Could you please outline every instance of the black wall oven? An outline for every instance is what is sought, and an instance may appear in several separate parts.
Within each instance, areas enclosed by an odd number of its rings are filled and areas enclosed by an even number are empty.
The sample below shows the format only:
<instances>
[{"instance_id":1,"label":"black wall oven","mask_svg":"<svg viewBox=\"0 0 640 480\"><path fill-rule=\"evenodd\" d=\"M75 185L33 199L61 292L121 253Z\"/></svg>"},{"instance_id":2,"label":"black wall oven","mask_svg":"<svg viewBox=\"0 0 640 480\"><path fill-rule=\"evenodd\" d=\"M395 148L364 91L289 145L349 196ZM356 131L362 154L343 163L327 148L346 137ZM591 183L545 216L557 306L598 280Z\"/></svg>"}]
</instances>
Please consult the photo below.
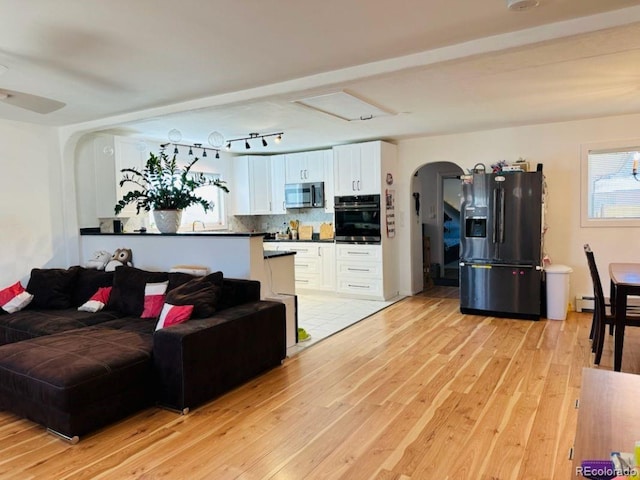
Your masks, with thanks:
<instances>
[{"instance_id":1,"label":"black wall oven","mask_svg":"<svg viewBox=\"0 0 640 480\"><path fill-rule=\"evenodd\" d=\"M361 196L341 196L335 197L334 212L335 210L335 238L337 243L381 243L380 200L380 195L363 195Z\"/></svg>"}]
</instances>

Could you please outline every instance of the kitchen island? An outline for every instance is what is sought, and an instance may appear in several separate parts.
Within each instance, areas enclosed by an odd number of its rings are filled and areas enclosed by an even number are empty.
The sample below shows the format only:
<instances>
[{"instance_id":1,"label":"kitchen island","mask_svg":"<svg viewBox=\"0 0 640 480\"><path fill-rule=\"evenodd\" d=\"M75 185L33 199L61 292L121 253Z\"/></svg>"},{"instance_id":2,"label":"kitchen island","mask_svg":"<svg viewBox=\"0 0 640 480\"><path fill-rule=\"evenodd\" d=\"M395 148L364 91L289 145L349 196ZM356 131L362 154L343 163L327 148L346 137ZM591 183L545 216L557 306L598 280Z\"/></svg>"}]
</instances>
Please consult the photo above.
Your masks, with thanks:
<instances>
[{"instance_id":1,"label":"kitchen island","mask_svg":"<svg viewBox=\"0 0 640 480\"><path fill-rule=\"evenodd\" d=\"M195 265L206 266L212 271L222 271L226 277L252 279L261 281L263 296L274 293L295 294L295 275L293 265L293 252L263 252L263 232L206 232L169 234L149 233L103 233L90 229L82 229L80 233L80 257L82 265L93 256L94 252L102 250L112 253L119 248L127 248L132 250L134 267L156 271L167 270L178 265Z\"/></svg>"}]
</instances>

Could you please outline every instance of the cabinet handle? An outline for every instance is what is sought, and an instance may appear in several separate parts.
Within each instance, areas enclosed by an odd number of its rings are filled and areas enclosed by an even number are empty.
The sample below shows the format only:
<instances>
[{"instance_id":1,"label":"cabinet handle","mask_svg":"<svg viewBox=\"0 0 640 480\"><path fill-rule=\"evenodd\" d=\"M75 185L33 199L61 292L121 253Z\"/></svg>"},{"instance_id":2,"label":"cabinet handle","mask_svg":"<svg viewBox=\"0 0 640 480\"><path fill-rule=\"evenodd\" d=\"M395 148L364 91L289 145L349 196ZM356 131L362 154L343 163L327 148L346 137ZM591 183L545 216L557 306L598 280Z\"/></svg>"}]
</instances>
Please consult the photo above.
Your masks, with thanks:
<instances>
[{"instance_id":1,"label":"cabinet handle","mask_svg":"<svg viewBox=\"0 0 640 480\"><path fill-rule=\"evenodd\" d=\"M318 257L319 256L321 256L321 249L318 245L317 250Z\"/></svg>"},{"instance_id":2,"label":"cabinet handle","mask_svg":"<svg viewBox=\"0 0 640 480\"><path fill-rule=\"evenodd\" d=\"M305 179L308 179L308 170L305 169Z\"/></svg>"},{"instance_id":3,"label":"cabinet handle","mask_svg":"<svg viewBox=\"0 0 640 480\"><path fill-rule=\"evenodd\" d=\"M351 251L347 251L347 254L352 255L369 255L369 252Z\"/></svg>"},{"instance_id":4,"label":"cabinet handle","mask_svg":"<svg viewBox=\"0 0 640 480\"><path fill-rule=\"evenodd\" d=\"M303 170L300 170L300 179L304 179L304 177Z\"/></svg>"},{"instance_id":5,"label":"cabinet handle","mask_svg":"<svg viewBox=\"0 0 640 480\"><path fill-rule=\"evenodd\" d=\"M371 287L367 285L349 284L347 285L350 287L357 288L370 289Z\"/></svg>"},{"instance_id":6,"label":"cabinet handle","mask_svg":"<svg viewBox=\"0 0 640 480\"><path fill-rule=\"evenodd\" d=\"M357 182L357 188L358 186L357 190L361 190L361 183L359 179Z\"/></svg>"},{"instance_id":7,"label":"cabinet handle","mask_svg":"<svg viewBox=\"0 0 640 480\"><path fill-rule=\"evenodd\" d=\"M272 203L273 202L269 201L269 211L272 211Z\"/></svg>"},{"instance_id":8,"label":"cabinet handle","mask_svg":"<svg viewBox=\"0 0 640 480\"><path fill-rule=\"evenodd\" d=\"M282 203L282 210L285 211L286 209L286 205L284 200Z\"/></svg>"},{"instance_id":9,"label":"cabinet handle","mask_svg":"<svg viewBox=\"0 0 640 480\"><path fill-rule=\"evenodd\" d=\"M307 283L310 281L307 279L296 279L295 282L298 283Z\"/></svg>"},{"instance_id":10,"label":"cabinet handle","mask_svg":"<svg viewBox=\"0 0 640 480\"><path fill-rule=\"evenodd\" d=\"M349 271L366 272L370 272L370 269L364 268L354 268L348 267L347 270Z\"/></svg>"},{"instance_id":11,"label":"cabinet handle","mask_svg":"<svg viewBox=\"0 0 640 480\"><path fill-rule=\"evenodd\" d=\"M295 264L296 267L307 267L310 265L306 264Z\"/></svg>"},{"instance_id":12,"label":"cabinet handle","mask_svg":"<svg viewBox=\"0 0 640 480\"><path fill-rule=\"evenodd\" d=\"M352 191L355 191L355 180L353 180L352 183Z\"/></svg>"}]
</instances>

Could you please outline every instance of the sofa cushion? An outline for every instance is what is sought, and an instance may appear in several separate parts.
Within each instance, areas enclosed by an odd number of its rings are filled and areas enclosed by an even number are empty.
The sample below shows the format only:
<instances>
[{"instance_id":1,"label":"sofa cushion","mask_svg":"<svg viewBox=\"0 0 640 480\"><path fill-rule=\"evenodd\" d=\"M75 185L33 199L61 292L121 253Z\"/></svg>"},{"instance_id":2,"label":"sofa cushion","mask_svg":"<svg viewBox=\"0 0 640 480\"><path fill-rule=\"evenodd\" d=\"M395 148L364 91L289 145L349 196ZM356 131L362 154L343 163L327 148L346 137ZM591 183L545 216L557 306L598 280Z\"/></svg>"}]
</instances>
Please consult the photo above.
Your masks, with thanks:
<instances>
[{"instance_id":1,"label":"sofa cushion","mask_svg":"<svg viewBox=\"0 0 640 480\"><path fill-rule=\"evenodd\" d=\"M113 287L108 305L108 309L114 309L128 316L140 317L144 308L144 297L145 287L147 283L154 283L168 281L168 272L152 272L126 266L119 266L114 273Z\"/></svg>"},{"instance_id":2,"label":"sofa cushion","mask_svg":"<svg viewBox=\"0 0 640 480\"><path fill-rule=\"evenodd\" d=\"M0 312L14 313L23 309L32 301L33 296L27 292L19 281L9 287L0 290Z\"/></svg>"},{"instance_id":3,"label":"sofa cushion","mask_svg":"<svg viewBox=\"0 0 640 480\"><path fill-rule=\"evenodd\" d=\"M75 288L79 267L72 267L68 269L55 268L47 269L40 269L36 268L32 269L30 278L26 290L34 296L29 308L34 309L66 309L72 307L72 295Z\"/></svg>"},{"instance_id":4,"label":"sofa cushion","mask_svg":"<svg viewBox=\"0 0 640 480\"><path fill-rule=\"evenodd\" d=\"M165 303L163 307L158 321L156 326L156 330L183 323L190 319L193 311L193 305L186 305L178 306Z\"/></svg>"},{"instance_id":5,"label":"sofa cushion","mask_svg":"<svg viewBox=\"0 0 640 480\"><path fill-rule=\"evenodd\" d=\"M192 318L205 318L211 316L215 313L222 292L223 276L222 272L216 272L203 277L194 277L187 282L169 291L166 298L166 302L172 305L180 306L191 305L193 306Z\"/></svg>"},{"instance_id":6,"label":"sofa cushion","mask_svg":"<svg viewBox=\"0 0 640 480\"><path fill-rule=\"evenodd\" d=\"M78 273L75 287L72 294L72 304L77 307L85 303L97 292L99 288L106 287L111 287L113 283L114 272L107 272L94 269L90 269L82 267L78 267Z\"/></svg>"},{"instance_id":7,"label":"sofa cushion","mask_svg":"<svg viewBox=\"0 0 640 480\"><path fill-rule=\"evenodd\" d=\"M144 298L144 307L140 318L149 318L158 319L163 307L167 289L168 281L164 282L154 283L148 283L145 285Z\"/></svg>"},{"instance_id":8,"label":"sofa cushion","mask_svg":"<svg viewBox=\"0 0 640 480\"><path fill-rule=\"evenodd\" d=\"M83 312L73 308L64 310L37 310L27 309L8 315L0 315L0 345L17 342L37 337L100 324L122 317L117 311L102 311L95 313Z\"/></svg>"},{"instance_id":9,"label":"sofa cushion","mask_svg":"<svg viewBox=\"0 0 640 480\"><path fill-rule=\"evenodd\" d=\"M86 302L77 308L80 311L90 312L94 313L99 311L103 309L108 302L112 288L113 287L100 287L94 295Z\"/></svg>"}]
</instances>

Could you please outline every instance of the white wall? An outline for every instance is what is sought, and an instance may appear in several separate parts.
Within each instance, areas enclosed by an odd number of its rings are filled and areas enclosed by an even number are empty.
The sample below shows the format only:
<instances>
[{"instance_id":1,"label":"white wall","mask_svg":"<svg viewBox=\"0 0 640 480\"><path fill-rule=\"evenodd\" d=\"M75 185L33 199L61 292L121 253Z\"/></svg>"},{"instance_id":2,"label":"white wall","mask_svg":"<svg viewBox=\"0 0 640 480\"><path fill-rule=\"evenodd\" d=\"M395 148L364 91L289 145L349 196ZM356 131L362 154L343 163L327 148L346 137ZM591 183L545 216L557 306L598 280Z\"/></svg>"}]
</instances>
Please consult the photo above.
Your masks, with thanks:
<instances>
[{"instance_id":1,"label":"white wall","mask_svg":"<svg viewBox=\"0 0 640 480\"><path fill-rule=\"evenodd\" d=\"M68 211L63 203L60 151L56 129L36 126L18 122L0 121L0 156L1 160L0 189L0 289L19 280L26 280L32 267L49 267L66 266L67 258L63 240L66 215L75 215L75 211Z\"/></svg>"},{"instance_id":2,"label":"white wall","mask_svg":"<svg viewBox=\"0 0 640 480\"><path fill-rule=\"evenodd\" d=\"M602 227L582 228L580 222L580 144L605 141L637 139L640 135L640 114L597 119L511 128L481 132L406 140L399 143L399 165L404 189L399 188L398 209L403 218L398 233L400 245L410 245L410 229L408 220L413 201L408 185L415 170L424 164L439 161L451 161L468 170L480 161L488 166L500 160L514 161L523 156L534 166L538 163L543 163L548 187L548 230L545 238L546 250L553 263L566 264L574 269L571 279L571 296L593 294L582 245L589 243L595 253L603 284L607 288L609 281L607 270L608 263L616 261L640 262L640 251L636 249L640 239L640 228L629 227L621 228ZM419 260L413 261L410 248L400 248L400 292L406 294L415 293L411 275L411 268L419 268Z\"/></svg>"}]
</instances>

